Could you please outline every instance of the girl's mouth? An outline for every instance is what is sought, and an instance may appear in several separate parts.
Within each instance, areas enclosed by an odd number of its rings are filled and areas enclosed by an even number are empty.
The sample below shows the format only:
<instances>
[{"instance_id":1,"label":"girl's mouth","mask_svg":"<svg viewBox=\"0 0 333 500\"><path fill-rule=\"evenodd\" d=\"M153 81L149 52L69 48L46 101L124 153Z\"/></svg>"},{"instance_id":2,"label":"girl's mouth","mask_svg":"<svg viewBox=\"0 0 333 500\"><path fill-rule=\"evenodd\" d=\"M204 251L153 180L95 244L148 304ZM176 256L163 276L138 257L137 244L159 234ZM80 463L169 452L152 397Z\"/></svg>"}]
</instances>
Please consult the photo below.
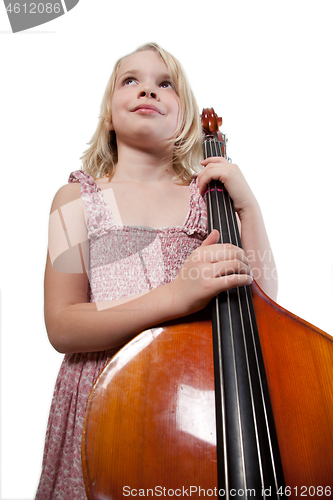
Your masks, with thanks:
<instances>
[{"instance_id":1,"label":"girl's mouth","mask_svg":"<svg viewBox=\"0 0 333 500\"><path fill-rule=\"evenodd\" d=\"M147 104L141 104L133 109L133 112L137 112L145 114L153 114L155 113L162 114L160 110L155 106Z\"/></svg>"}]
</instances>

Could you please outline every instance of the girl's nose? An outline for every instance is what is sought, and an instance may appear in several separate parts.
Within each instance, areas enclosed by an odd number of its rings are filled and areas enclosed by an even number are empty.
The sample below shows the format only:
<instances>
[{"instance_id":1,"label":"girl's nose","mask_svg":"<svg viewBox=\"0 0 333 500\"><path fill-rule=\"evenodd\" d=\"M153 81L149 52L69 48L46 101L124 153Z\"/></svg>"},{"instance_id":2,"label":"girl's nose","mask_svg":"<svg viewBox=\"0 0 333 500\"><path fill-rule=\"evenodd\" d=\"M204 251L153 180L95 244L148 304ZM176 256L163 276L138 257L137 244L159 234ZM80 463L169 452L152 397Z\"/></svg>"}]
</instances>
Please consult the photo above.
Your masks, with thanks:
<instances>
[{"instance_id":1,"label":"girl's nose","mask_svg":"<svg viewBox=\"0 0 333 500\"><path fill-rule=\"evenodd\" d=\"M146 89L141 89L139 92L139 97L146 97L155 99L157 98L157 94L155 92L148 88L144 88Z\"/></svg>"}]
</instances>

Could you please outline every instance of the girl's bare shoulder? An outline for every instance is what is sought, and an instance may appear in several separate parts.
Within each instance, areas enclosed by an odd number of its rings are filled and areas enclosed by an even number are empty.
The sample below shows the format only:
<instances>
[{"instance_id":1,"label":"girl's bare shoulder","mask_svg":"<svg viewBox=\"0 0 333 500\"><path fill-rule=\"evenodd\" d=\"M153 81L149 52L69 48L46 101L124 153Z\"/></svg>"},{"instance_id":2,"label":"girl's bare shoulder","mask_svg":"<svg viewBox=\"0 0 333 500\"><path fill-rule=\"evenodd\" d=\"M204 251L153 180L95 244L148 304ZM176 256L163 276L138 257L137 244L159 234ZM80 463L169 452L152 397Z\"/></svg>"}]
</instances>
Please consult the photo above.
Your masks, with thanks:
<instances>
[{"instance_id":1,"label":"girl's bare shoulder","mask_svg":"<svg viewBox=\"0 0 333 500\"><path fill-rule=\"evenodd\" d=\"M51 212L56 210L67 204L76 200L81 199L81 189L79 183L69 183L62 186L56 193L53 200L51 208Z\"/></svg>"}]
</instances>

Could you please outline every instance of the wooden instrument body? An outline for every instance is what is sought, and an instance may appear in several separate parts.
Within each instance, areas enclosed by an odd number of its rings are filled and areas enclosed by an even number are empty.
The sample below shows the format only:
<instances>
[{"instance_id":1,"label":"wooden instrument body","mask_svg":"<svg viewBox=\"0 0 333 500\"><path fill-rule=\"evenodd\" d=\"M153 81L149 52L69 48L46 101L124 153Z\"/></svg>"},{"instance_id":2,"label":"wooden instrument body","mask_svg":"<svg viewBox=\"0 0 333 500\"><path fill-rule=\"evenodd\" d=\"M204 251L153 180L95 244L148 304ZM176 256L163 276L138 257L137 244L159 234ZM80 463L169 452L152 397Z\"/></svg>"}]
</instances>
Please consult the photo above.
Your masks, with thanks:
<instances>
[{"instance_id":1,"label":"wooden instrument body","mask_svg":"<svg viewBox=\"0 0 333 500\"><path fill-rule=\"evenodd\" d=\"M330 497L333 489L333 338L280 307L267 297L254 283L251 298L250 287L235 289L218 295L212 302L212 317L209 307L197 314L143 332L126 345L110 362L99 377L90 396L86 414L82 444L84 477L88 496L91 500L117 500L126 496L215 496L219 498L295 498L299 496ZM223 185L215 181L208 186L207 195L208 230L219 229L221 243L241 244L233 203ZM205 158L220 156L226 157L226 136L217 132L221 121L212 109L205 108L202 113Z\"/></svg>"},{"instance_id":2,"label":"wooden instrument body","mask_svg":"<svg viewBox=\"0 0 333 500\"><path fill-rule=\"evenodd\" d=\"M187 496L186 491L194 498L199 498L199 486L209 497L217 486L213 350L209 308L205 312L145 331L136 337L117 354L104 369L91 392L86 413L82 445L83 469L88 498L117 500L131 495L131 490L156 496L169 496L166 491L171 490L175 496ZM283 309L265 295L254 283L251 288L282 462L288 497L307 496L329 498L333 489L333 338ZM255 492L261 498L261 492Z\"/></svg>"}]
</instances>

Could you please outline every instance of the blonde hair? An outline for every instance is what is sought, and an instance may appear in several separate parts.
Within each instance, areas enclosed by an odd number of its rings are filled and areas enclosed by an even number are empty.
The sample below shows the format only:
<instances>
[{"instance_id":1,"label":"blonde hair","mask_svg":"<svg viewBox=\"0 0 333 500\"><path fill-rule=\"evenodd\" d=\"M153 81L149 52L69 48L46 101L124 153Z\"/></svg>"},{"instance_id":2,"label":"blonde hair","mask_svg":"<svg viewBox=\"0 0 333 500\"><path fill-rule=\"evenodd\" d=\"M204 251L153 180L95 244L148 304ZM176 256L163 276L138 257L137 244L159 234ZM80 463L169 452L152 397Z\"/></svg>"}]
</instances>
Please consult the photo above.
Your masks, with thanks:
<instances>
[{"instance_id":1,"label":"blonde hair","mask_svg":"<svg viewBox=\"0 0 333 500\"><path fill-rule=\"evenodd\" d=\"M83 170L95 178L106 176L112 177L118 160L117 146L115 132L109 130L111 119L111 103L119 68L125 58L137 52L152 50L157 52L167 66L172 82L179 97L181 120L175 139L171 139L174 144L173 166L175 173L175 180L188 183L194 173L200 170L200 162L202 158L202 130L198 106L183 69L177 59L153 42L140 47L130 54L119 59L116 63L106 88L102 102L98 125L86 151L81 158L83 165Z\"/></svg>"}]
</instances>

